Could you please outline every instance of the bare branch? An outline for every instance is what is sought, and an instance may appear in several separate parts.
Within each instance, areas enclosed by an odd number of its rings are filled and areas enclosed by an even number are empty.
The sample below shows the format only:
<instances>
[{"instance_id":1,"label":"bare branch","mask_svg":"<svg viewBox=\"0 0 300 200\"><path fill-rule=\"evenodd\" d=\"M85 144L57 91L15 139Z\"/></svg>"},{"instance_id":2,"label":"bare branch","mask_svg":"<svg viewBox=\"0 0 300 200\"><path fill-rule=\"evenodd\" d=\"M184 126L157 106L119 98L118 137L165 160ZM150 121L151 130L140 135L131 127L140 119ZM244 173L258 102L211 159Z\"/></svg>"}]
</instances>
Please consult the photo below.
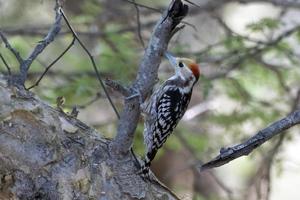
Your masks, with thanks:
<instances>
[{"instance_id":1,"label":"bare branch","mask_svg":"<svg viewBox=\"0 0 300 200\"><path fill-rule=\"evenodd\" d=\"M111 144L112 150L116 155L122 154L126 154L131 147L133 140L135 130L139 119L140 113L140 104L141 100L144 100L151 91L156 81L158 68L161 62L161 58L163 54L167 48L168 43L171 37L171 34L174 29L187 14L187 5L185 5L179 0L173 0L170 5L161 18L157 23L154 29L146 51L139 67L139 70L136 79L130 88L132 95L138 94L133 98L129 98L125 99L124 109L122 113L118 124L118 128L117 135Z\"/></svg>"},{"instance_id":2,"label":"bare branch","mask_svg":"<svg viewBox=\"0 0 300 200\"><path fill-rule=\"evenodd\" d=\"M33 51L29 56L28 58L24 60L20 66L20 75L19 80L16 80L17 84L20 85L24 85L25 82L27 78L27 74L30 67L33 62L37 57L50 43L54 41L55 37L57 36L60 31L61 27L61 18L62 18L60 10L61 9L57 4L55 9L56 11L56 16L54 24L53 24L45 38L37 44Z\"/></svg>"},{"instance_id":3,"label":"bare branch","mask_svg":"<svg viewBox=\"0 0 300 200\"><path fill-rule=\"evenodd\" d=\"M137 22L137 30L139 39L144 49L145 47L145 46L142 35L141 30L140 14L139 8L136 3L135 0L133 0L133 3L135 7L136 11L136 13L137 17L136 15L137 20L136 18Z\"/></svg>"},{"instance_id":4,"label":"bare branch","mask_svg":"<svg viewBox=\"0 0 300 200\"><path fill-rule=\"evenodd\" d=\"M197 4L189 0L183 0L186 2L196 7L200 8L202 7Z\"/></svg>"},{"instance_id":5,"label":"bare branch","mask_svg":"<svg viewBox=\"0 0 300 200\"><path fill-rule=\"evenodd\" d=\"M130 91L118 82L116 81L114 81L110 79L106 79L105 82L106 85L112 88L123 95L123 96L127 97L130 96Z\"/></svg>"},{"instance_id":6,"label":"bare branch","mask_svg":"<svg viewBox=\"0 0 300 200\"><path fill-rule=\"evenodd\" d=\"M85 103L77 106L77 108L83 109L87 107L92 104L98 100L102 97L101 93L98 92L95 97L92 98L92 99Z\"/></svg>"},{"instance_id":7,"label":"bare branch","mask_svg":"<svg viewBox=\"0 0 300 200\"><path fill-rule=\"evenodd\" d=\"M207 169L221 166L229 162L242 156L248 155L250 153L255 149L273 137L277 135L290 128L298 124L300 124L300 110L297 110L284 118L280 120L275 122L266 128L258 132L257 134L250 138L246 141L240 144L233 146L234 147L223 148L220 150L220 154L212 160L200 166L200 170L205 170Z\"/></svg>"},{"instance_id":8,"label":"bare branch","mask_svg":"<svg viewBox=\"0 0 300 200\"><path fill-rule=\"evenodd\" d=\"M0 57L6 68L9 76L11 76L11 70L9 66L4 58L0 52Z\"/></svg>"},{"instance_id":9,"label":"bare branch","mask_svg":"<svg viewBox=\"0 0 300 200\"><path fill-rule=\"evenodd\" d=\"M64 13L64 12L61 8L60 11L68 27L72 33L74 38L78 41L79 44L84 50L89 57L91 61L93 67L96 74L96 75L101 87L103 88L104 92L108 99L110 104L112 107L118 118L120 118L119 112L117 110L109 94L108 93L106 88L103 82L96 64L94 58L87 48L86 47L79 38L77 34L74 30L69 21Z\"/></svg>"},{"instance_id":10,"label":"bare branch","mask_svg":"<svg viewBox=\"0 0 300 200\"><path fill-rule=\"evenodd\" d=\"M13 53L17 60L18 60L18 61L20 65L23 61L22 57L21 57L19 52L17 51L12 47L7 39L4 34L0 31L0 36L6 47L7 48Z\"/></svg>"},{"instance_id":11,"label":"bare branch","mask_svg":"<svg viewBox=\"0 0 300 200\"><path fill-rule=\"evenodd\" d=\"M219 13L212 12L211 14L212 18L214 18L218 23L224 30L227 36L234 36L239 37L245 40L253 43L257 45L268 45L266 44L268 43L263 40L252 38L252 37L248 35L240 34L231 29L222 18Z\"/></svg>"},{"instance_id":12,"label":"bare branch","mask_svg":"<svg viewBox=\"0 0 300 200\"><path fill-rule=\"evenodd\" d=\"M28 27L14 28L10 27L2 28L2 31L7 34L12 35L21 35L36 36L40 36L45 34L45 29L47 29L43 26L30 26L32 27ZM121 28L119 30L107 32L104 32L100 30L98 31L82 31L78 30L76 31L77 35L89 37L106 37L110 34L120 34L133 31L138 27L135 26L129 26ZM156 22L151 20L151 21L141 24L141 29L144 29L152 27ZM72 34L72 32L68 30L62 30L58 36L63 36L67 34ZM79 26L83 29L86 29L83 24L82 26Z\"/></svg>"},{"instance_id":13,"label":"bare branch","mask_svg":"<svg viewBox=\"0 0 300 200\"><path fill-rule=\"evenodd\" d=\"M49 71L48 69L47 76L58 77L65 78L63 79L70 80L74 80L71 78L76 78L84 76L87 76L91 78L96 78L96 73L95 75L94 71L73 71L69 72L53 71ZM41 76L39 75L43 72L29 72L28 75L28 79L37 79ZM102 73L103 76L111 76L111 74L109 73ZM45 68L48 66L44 66Z\"/></svg>"},{"instance_id":14,"label":"bare branch","mask_svg":"<svg viewBox=\"0 0 300 200\"><path fill-rule=\"evenodd\" d=\"M140 7L148 9L155 12L162 13L161 9L154 8L143 4L137 3L136 4L135 0L132 1L128 0L124 0L127 1L129 3L133 4L137 7Z\"/></svg>"}]
</instances>

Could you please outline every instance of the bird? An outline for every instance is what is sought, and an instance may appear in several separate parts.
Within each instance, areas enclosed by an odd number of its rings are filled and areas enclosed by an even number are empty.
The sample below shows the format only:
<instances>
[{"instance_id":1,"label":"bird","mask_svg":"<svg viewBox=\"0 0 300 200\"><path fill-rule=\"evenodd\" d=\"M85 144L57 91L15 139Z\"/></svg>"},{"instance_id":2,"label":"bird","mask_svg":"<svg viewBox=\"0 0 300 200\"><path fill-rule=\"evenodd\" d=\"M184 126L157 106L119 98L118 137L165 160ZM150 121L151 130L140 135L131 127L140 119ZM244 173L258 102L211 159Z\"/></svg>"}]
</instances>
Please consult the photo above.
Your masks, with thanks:
<instances>
[{"instance_id":1,"label":"bird","mask_svg":"<svg viewBox=\"0 0 300 200\"><path fill-rule=\"evenodd\" d=\"M144 137L144 142L146 147L146 151L143 165L141 166L140 173L143 177L149 177L149 170L151 163L159 149L161 148L175 128L186 111L192 95L193 88L199 79L200 73L200 69L198 64L194 60L187 58L175 57L169 52L165 52L164 54L174 69L175 73L155 90L150 97L148 101L145 101L141 106L144 117L144 129L143 133Z\"/></svg>"}]
</instances>

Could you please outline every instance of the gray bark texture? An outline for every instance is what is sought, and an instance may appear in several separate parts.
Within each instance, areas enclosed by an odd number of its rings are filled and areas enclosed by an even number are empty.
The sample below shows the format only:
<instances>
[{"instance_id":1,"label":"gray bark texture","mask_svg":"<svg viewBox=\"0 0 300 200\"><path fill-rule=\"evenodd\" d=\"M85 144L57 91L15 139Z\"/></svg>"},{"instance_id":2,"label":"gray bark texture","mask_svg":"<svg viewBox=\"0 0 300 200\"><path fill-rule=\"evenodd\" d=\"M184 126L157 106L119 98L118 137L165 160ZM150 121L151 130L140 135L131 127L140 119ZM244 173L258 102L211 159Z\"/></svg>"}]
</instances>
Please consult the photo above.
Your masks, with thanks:
<instances>
[{"instance_id":1,"label":"gray bark texture","mask_svg":"<svg viewBox=\"0 0 300 200\"><path fill-rule=\"evenodd\" d=\"M14 199L29 200L36 199L51 200L64 199L64 200L75 199L177 199L161 185L148 182L144 180L136 174L137 168L133 157L130 153L118 158L109 154L109 145L111 141L102 137L100 133L76 119L71 117L48 105L33 94L24 90L8 86L7 81L0 77L0 195L0 199Z\"/></svg>"}]
</instances>

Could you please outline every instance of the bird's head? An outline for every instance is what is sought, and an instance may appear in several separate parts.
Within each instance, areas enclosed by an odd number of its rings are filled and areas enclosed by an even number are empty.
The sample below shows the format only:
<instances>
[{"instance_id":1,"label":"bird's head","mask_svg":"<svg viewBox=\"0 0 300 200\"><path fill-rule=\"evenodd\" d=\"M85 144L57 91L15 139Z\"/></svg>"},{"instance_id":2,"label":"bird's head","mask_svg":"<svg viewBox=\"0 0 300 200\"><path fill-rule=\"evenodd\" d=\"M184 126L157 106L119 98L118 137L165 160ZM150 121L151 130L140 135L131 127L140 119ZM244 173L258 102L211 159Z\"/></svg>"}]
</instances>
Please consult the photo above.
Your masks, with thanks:
<instances>
[{"instance_id":1,"label":"bird's head","mask_svg":"<svg viewBox=\"0 0 300 200\"><path fill-rule=\"evenodd\" d=\"M199 78L200 74L200 71L199 66L194 60L187 58L174 57L171 53L167 52L166 51L165 56L169 61L174 68L175 70L176 75L181 77L182 79L186 80L190 80L191 78L195 80L194 82L197 82Z\"/></svg>"}]
</instances>

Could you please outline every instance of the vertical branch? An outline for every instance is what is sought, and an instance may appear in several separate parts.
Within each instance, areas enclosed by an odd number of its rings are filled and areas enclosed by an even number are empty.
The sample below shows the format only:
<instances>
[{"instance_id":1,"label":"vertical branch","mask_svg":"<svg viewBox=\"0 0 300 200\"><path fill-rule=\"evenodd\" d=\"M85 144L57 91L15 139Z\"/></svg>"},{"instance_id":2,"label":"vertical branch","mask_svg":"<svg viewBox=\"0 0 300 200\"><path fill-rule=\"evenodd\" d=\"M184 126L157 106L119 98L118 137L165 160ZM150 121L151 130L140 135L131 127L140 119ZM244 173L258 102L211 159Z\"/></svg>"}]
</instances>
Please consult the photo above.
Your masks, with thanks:
<instances>
[{"instance_id":1,"label":"vertical branch","mask_svg":"<svg viewBox=\"0 0 300 200\"><path fill-rule=\"evenodd\" d=\"M140 15L139 8L137 4L136 5L135 0L133 0L133 3L136 10L137 26L137 31L139 39L143 47L144 49L145 47L145 46L142 35L141 30Z\"/></svg>"},{"instance_id":2,"label":"vertical branch","mask_svg":"<svg viewBox=\"0 0 300 200\"><path fill-rule=\"evenodd\" d=\"M139 67L138 73L136 79L130 88L131 96L127 97L125 101L124 109L121 115L118 125L117 134L113 141L111 145L112 152L117 155L122 154L126 154L132 145L134 134L138 121L140 114L140 102L146 98L147 94L149 94L153 87L157 78L157 72L161 61L161 57L166 50L169 41L172 35L172 32L174 29L186 15L189 8L179 0L173 0L170 5L168 9L164 13L161 18L157 23L154 29L149 43Z\"/></svg>"},{"instance_id":3,"label":"vertical branch","mask_svg":"<svg viewBox=\"0 0 300 200\"><path fill-rule=\"evenodd\" d=\"M27 74L30 67L33 62L37 57L50 43L54 41L55 37L57 36L60 31L61 27L61 18L62 18L60 10L61 8L58 4L57 2L55 8L56 14L56 18L54 23L50 29L48 33L43 40L38 43L32 52L27 59L24 60L20 65L20 72L19 77L15 81L17 85L24 85L27 78Z\"/></svg>"},{"instance_id":4,"label":"vertical branch","mask_svg":"<svg viewBox=\"0 0 300 200\"><path fill-rule=\"evenodd\" d=\"M0 32L0 36L2 40L5 44L8 49L12 52L18 61L20 65L19 70L20 68L20 70L19 74L11 78L12 83L16 85L17 86L22 86L24 87L25 82L27 78L27 74L30 67L33 62L37 57L50 43L54 41L54 39L60 31L61 27L60 20L61 22L61 15L59 11L60 7L59 3L57 0L55 7L56 14L56 18L54 23L50 29L48 33L43 40L38 43L31 54L29 55L27 59L23 59L20 55L19 52L14 49L10 44L4 35ZM1 57L2 61L3 61L2 55Z\"/></svg>"}]
</instances>

